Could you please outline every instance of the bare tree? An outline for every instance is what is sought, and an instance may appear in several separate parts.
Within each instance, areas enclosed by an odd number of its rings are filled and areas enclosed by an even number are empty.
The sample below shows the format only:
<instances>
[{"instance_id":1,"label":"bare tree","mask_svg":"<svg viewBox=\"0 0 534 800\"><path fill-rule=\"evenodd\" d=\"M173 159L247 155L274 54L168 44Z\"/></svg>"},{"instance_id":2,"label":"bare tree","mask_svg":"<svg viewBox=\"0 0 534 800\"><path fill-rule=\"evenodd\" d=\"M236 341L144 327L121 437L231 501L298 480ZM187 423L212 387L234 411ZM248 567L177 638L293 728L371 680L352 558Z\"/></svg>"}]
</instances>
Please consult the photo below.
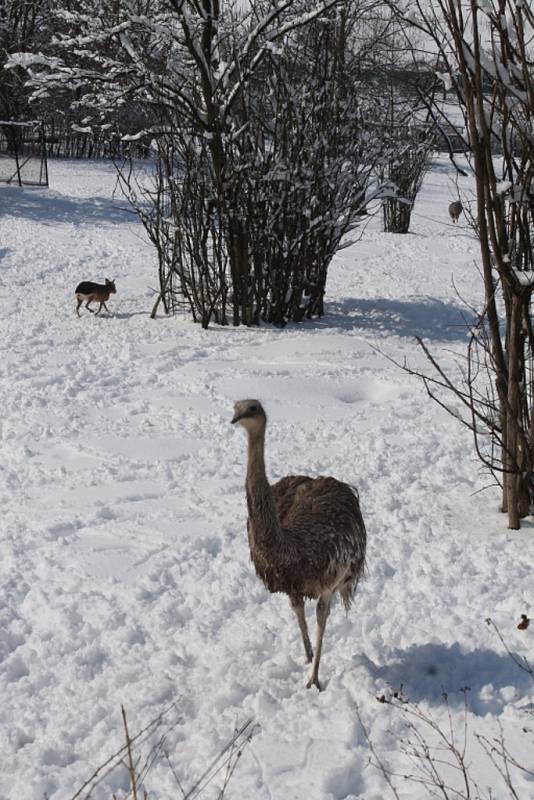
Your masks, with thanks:
<instances>
[{"instance_id":1,"label":"bare tree","mask_svg":"<svg viewBox=\"0 0 534 800\"><path fill-rule=\"evenodd\" d=\"M534 31L534 15L529 5L509 0L458 3L453 0L435 0L430 4L417 1L409 12L399 4L390 5L406 25L415 26L433 41L444 69L442 79L454 90L466 130L466 144L476 183L476 209L473 222L480 243L481 273L484 285L485 303L471 332L467 361L459 382L444 373L432 358L436 373L433 386L449 390L468 409L464 419L474 432L478 454L502 487L502 509L508 513L509 528L519 528L521 519L531 510L534 493L534 333L531 320L531 301L534 284L533 244L534 220L534 149L533 145L534 77L531 42ZM447 119L444 107L434 106L435 119ZM444 401L456 417L458 409Z\"/></svg>"}]
</instances>

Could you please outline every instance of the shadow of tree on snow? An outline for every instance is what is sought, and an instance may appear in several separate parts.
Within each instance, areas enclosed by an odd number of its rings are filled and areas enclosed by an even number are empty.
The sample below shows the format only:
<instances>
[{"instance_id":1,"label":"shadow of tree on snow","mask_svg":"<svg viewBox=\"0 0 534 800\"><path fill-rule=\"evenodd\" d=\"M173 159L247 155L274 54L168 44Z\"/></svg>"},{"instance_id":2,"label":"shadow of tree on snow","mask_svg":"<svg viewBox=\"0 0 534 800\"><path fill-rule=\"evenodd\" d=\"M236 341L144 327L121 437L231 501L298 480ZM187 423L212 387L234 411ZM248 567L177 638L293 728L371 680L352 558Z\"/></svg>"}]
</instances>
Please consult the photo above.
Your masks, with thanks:
<instances>
[{"instance_id":1,"label":"shadow of tree on snow","mask_svg":"<svg viewBox=\"0 0 534 800\"><path fill-rule=\"evenodd\" d=\"M63 196L51 190L33 189L27 187L3 186L0 190L0 207L8 209L10 214L19 218L26 219L44 224L53 224L58 222L76 224L92 224L96 222L104 224L122 224L135 221L136 217L128 208L125 200L118 201L102 197L76 198Z\"/></svg>"},{"instance_id":2,"label":"shadow of tree on snow","mask_svg":"<svg viewBox=\"0 0 534 800\"><path fill-rule=\"evenodd\" d=\"M467 326L473 324L475 320L474 315L462 306L425 296L411 300L400 300L379 298L373 299L350 298L338 303L327 303L325 316L321 319L305 324L318 329L336 329L373 331L379 334L406 337L420 336L426 339L436 341L464 341L467 337Z\"/></svg>"}]
</instances>

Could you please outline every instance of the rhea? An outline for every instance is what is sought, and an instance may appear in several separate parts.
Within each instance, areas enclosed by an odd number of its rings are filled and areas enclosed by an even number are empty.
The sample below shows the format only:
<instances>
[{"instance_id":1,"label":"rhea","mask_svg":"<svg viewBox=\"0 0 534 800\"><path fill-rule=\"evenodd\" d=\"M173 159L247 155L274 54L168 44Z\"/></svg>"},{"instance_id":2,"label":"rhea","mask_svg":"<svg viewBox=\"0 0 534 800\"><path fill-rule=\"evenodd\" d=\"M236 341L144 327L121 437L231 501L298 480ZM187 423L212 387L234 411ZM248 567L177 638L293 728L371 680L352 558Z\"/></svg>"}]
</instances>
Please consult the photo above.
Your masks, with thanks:
<instances>
[{"instance_id":1,"label":"rhea","mask_svg":"<svg viewBox=\"0 0 534 800\"><path fill-rule=\"evenodd\" d=\"M365 565L366 531L360 509L357 491L352 487L332 477L286 476L271 486L267 480L264 454L267 419L264 409L258 400L246 399L235 403L232 424L238 423L245 429L248 439L248 455L245 488L248 508L247 527L251 558L257 574L270 592L287 594L298 621L307 661L313 664L307 688L315 685L320 691L319 668L326 624L333 596L337 591L348 611ZM317 634L314 652L310 641L304 607L304 599L316 599Z\"/></svg>"}]
</instances>

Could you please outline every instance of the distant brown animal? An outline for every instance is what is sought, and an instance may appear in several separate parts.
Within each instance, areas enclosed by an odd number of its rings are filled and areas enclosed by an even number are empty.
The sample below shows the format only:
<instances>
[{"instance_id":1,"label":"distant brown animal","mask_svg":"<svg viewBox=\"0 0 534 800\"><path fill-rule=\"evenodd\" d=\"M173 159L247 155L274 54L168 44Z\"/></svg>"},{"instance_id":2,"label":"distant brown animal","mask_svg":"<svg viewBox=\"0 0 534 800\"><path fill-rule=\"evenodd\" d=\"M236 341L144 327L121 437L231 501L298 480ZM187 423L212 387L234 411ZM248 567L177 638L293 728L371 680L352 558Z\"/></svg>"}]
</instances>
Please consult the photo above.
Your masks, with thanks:
<instances>
[{"instance_id":1,"label":"distant brown animal","mask_svg":"<svg viewBox=\"0 0 534 800\"><path fill-rule=\"evenodd\" d=\"M321 690L318 676L323 637L333 595L339 593L346 609L350 607L359 580L364 570L366 545L366 532L356 490L332 477L287 476L271 486L266 476L264 457L264 447L267 418L260 401L248 399L237 402L232 423L239 423L248 433L248 459L245 485L249 516L247 525L250 553L256 572L271 593L280 592L287 594L298 621L307 661L314 663L307 687L315 686ZM317 636L314 656L308 632L304 608L304 598L318 599L316 611L317 621Z\"/></svg>"},{"instance_id":2,"label":"distant brown animal","mask_svg":"<svg viewBox=\"0 0 534 800\"><path fill-rule=\"evenodd\" d=\"M116 293L116 289L115 282L106 278L104 285L95 283L90 281L82 281L76 288L75 293L77 300L76 312L80 317L79 309L82 303L86 301L85 306L90 313L95 313L89 304L92 302L99 302L99 307L96 312L97 315L103 307L109 312L106 303L110 295Z\"/></svg>"},{"instance_id":3,"label":"distant brown animal","mask_svg":"<svg viewBox=\"0 0 534 800\"><path fill-rule=\"evenodd\" d=\"M463 209L462 203L459 201L454 201L449 204L448 209L449 215L453 223L457 222L461 213L462 213Z\"/></svg>"}]
</instances>

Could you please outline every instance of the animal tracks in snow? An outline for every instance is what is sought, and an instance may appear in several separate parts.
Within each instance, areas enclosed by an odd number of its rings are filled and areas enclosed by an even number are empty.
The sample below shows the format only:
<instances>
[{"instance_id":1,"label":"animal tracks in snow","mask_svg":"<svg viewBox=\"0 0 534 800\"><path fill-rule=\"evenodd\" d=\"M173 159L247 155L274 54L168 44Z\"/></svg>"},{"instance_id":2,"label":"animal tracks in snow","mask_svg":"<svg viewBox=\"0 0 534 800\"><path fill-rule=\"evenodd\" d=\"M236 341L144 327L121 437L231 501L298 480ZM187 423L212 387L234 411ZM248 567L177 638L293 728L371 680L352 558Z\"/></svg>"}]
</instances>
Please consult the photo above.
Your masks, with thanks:
<instances>
[{"instance_id":1,"label":"animal tracks in snow","mask_svg":"<svg viewBox=\"0 0 534 800\"><path fill-rule=\"evenodd\" d=\"M236 724L252 717L259 726L233 777L232 795L260 800L376 800L387 795L379 772L368 769L369 748L357 720L356 705L377 749L396 765L401 727L375 696L400 681L445 724L449 722L439 700L442 687L454 692L459 681L473 685L474 715L513 730L532 694L482 622L490 613L504 627L514 619L509 642L515 653L528 652L528 632L515 629L518 612L529 612L534 538L504 531L496 491L473 495L484 483L474 467L470 436L427 399L423 388L384 357L424 364L412 336L421 332L449 366L465 344L456 289L473 305L481 299L472 240L444 234L438 224L413 217L417 236L384 236L373 221L360 242L336 255L329 276L324 319L280 329L202 329L183 317L148 319L157 262L137 223L110 198L116 177L111 164L54 161L50 166L52 191L1 189L13 202L0 223L2 279L22 292L0 320L1 497L3 514L0 538L0 798L64 800L122 743L119 703L126 705L131 733L139 730L177 699L176 725L165 742L182 783L190 786L229 739ZM305 690L301 644L287 598L268 594L254 574L247 547L243 443L230 426L233 401L246 396L261 398L269 416L267 471L272 480L289 473L331 474L358 487L368 531L368 570L348 617L337 607L329 620L322 666L326 692ZM79 280L101 280L117 280L109 317L75 317L74 289ZM446 219L448 173L431 170L420 201L432 207L427 216ZM176 794L176 784L165 763L155 764L147 788L162 797ZM127 789L125 777L109 775L102 784L102 798ZM412 800L426 800L425 790L413 788Z\"/></svg>"}]
</instances>

